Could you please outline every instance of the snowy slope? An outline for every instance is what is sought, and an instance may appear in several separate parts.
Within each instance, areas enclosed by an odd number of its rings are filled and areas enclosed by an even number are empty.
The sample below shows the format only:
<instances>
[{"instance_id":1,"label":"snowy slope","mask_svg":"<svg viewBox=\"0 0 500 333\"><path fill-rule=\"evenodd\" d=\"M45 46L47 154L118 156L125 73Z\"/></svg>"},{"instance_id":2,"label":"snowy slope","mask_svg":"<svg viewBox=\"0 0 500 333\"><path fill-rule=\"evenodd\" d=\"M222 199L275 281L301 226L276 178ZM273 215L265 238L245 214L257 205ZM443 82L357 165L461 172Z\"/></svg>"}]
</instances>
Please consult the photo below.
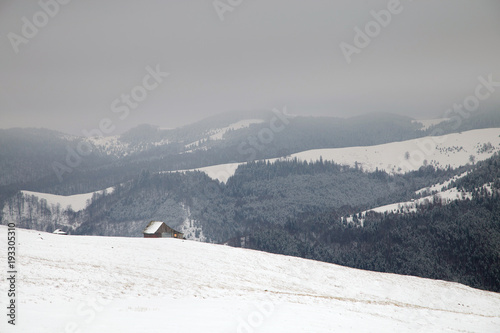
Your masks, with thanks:
<instances>
[{"instance_id":1,"label":"snowy slope","mask_svg":"<svg viewBox=\"0 0 500 333\"><path fill-rule=\"evenodd\" d=\"M399 275L370 272L315 261L217 245L172 239L121 238L82 236L63 236L18 229L18 321L14 330L4 319L0 321L0 332L134 332L317 332L497 332L500 325L500 294L476 290L460 284ZM6 226L0 226L0 247L6 248ZM7 281L2 277L0 284L1 291L7 290ZM1 306L4 307L7 298L2 291ZM5 251L1 251L1 261L6 262Z\"/></svg>"},{"instance_id":2,"label":"snowy slope","mask_svg":"<svg viewBox=\"0 0 500 333\"><path fill-rule=\"evenodd\" d=\"M232 176L233 176L236 170L241 163L229 163L227 164L223 164L204 167L191 169L171 171L165 171L168 172L176 172L183 173L187 172L198 171L206 173L210 178L218 180L225 183Z\"/></svg>"},{"instance_id":3,"label":"snowy slope","mask_svg":"<svg viewBox=\"0 0 500 333\"><path fill-rule=\"evenodd\" d=\"M185 149L190 149L198 147L204 140L222 140L224 135L231 130L236 130L248 127L253 124L263 123L265 121L261 119L245 119L234 123L222 128L213 129L208 132L206 139L198 140L189 144L185 145ZM191 150L186 152L191 152Z\"/></svg>"},{"instance_id":4,"label":"snowy slope","mask_svg":"<svg viewBox=\"0 0 500 333\"><path fill-rule=\"evenodd\" d=\"M94 192L65 196L38 192L28 191L20 191L26 196L36 196L39 200L43 199L47 201L48 206L54 205L55 206L59 204L62 209L66 209L70 207L76 212L85 209L88 203L91 199L94 194L101 194L105 192L109 194L113 192L114 188L115 187L111 187L104 190Z\"/></svg>"},{"instance_id":5,"label":"snowy slope","mask_svg":"<svg viewBox=\"0 0 500 333\"><path fill-rule=\"evenodd\" d=\"M226 133L231 130L236 130L248 127L253 124L263 123L265 121L261 119L245 119L229 125L223 128L218 129L211 131L215 134L211 134L209 137L210 140L221 140Z\"/></svg>"},{"instance_id":6,"label":"snowy slope","mask_svg":"<svg viewBox=\"0 0 500 333\"><path fill-rule=\"evenodd\" d=\"M425 160L428 164L440 168L445 168L448 164L452 167L458 167L469 163L470 154L474 156L476 161L484 160L492 156L494 152L500 150L500 128L482 129L436 137L428 137L373 146L332 149L319 149L302 152L291 155L291 158L297 157L299 160L312 161L318 160L321 155L324 160L330 160L340 164L354 166L356 162L366 171L384 170L390 173L396 173L417 170L423 165ZM481 148L488 142L492 144L492 150L481 152ZM410 158L405 157L407 151Z\"/></svg>"},{"instance_id":7,"label":"snowy slope","mask_svg":"<svg viewBox=\"0 0 500 333\"><path fill-rule=\"evenodd\" d=\"M443 191L442 190L442 189L448 187L451 183L460 179L464 177L469 174L469 170L459 175L457 175L446 181L442 183L437 184L427 187L421 189L415 192L418 195L422 195L427 193L430 194Z\"/></svg>"},{"instance_id":8,"label":"snowy slope","mask_svg":"<svg viewBox=\"0 0 500 333\"><path fill-rule=\"evenodd\" d=\"M9 221L16 221L17 225L39 230L52 231L61 227L66 231L75 230L83 223L83 219L78 217L74 212L78 212L86 208L94 194L101 194L105 191L109 194L113 192L114 186L104 190L93 192L66 196L30 191L20 191L22 195L15 195L6 201L0 212L0 221L5 224Z\"/></svg>"},{"instance_id":9,"label":"snowy slope","mask_svg":"<svg viewBox=\"0 0 500 333\"><path fill-rule=\"evenodd\" d=\"M404 202L399 202L377 207L363 211L357 214L358 218L357 219L361 226L363 225L366 216L368 212L385 213L398 213L403 214L415 212L417 211L417 207L429 203L439 203L445 205L457 200L461 200L472 199L472 193L467 191L459 190L457 187L447 188L452 182L464 177L470 172L468 171L453 177L445 182L426 187L416 191L415 194L422 197ZM494 190L491 184L485 184L481 187L486 190L488 194L492 194ZM349 223L354 222L354 216L348 216L343 218L344 221Z\"/></svg>"},{"instance_id":10,"label":"snowy slope","mask_svg":"<svg viewBox=\"0 0 500 333\"><path fill-rule=\"evenodd\" d=\"M395 142L373 146L354 147L310 150L290 155L288 159L296 158L303 161L318 161L321 156L323 160L333 161L338 164L361 167L365 171L384 170L389 173L401 173L416 170L426 164L435 166L436 168L459 167L471 162L469 157L473 156L475 162L488 159L496 152L500 150L500 128L474 130L437 137L427 137L399 142ZM205 172L212 178L224 182L234 174L238 164L232 163L194 169ZM491 148L483 149L487 143L491 143ZM272 163L283 158L269 159Z\"/></svg>"},{"instance_id":11,"label":"snowy slope","mask_svg":"<svg viewBox=\"0 0 500 333\"><path fill-rule=\"evenodd\" d=\"M422 125L422 126L421 130L425 130L433 126L441 124L441 123L449 120L451 120L447 118L444 118L440 119L431 119L417 120L413 120L412 123L418 123Z\"/></svg>"},{"instance_id":12,"label":"snowy slope","mask_svg":"<svg viewBox=\"0 0 500 333\"><path fill-rule=\"evenodd\" d=\"M357 218L361 225L363 225L367 212L386 213L399 213L403 214L415 212L417 211L417 207L429 203L435 203L439 202L444 205L456 200L464 200L472 198L472 193L468 192L460 191L456 188L451 188L443 191L439 191L433 195L424 196L424 197L409 201L390 204L370 209L360 213L361 218ZM345 218L345 222L353 222L353 217L351 216ZM488 189L491 194L491 188L488 188Z\"/></svg>"}]
</instances>

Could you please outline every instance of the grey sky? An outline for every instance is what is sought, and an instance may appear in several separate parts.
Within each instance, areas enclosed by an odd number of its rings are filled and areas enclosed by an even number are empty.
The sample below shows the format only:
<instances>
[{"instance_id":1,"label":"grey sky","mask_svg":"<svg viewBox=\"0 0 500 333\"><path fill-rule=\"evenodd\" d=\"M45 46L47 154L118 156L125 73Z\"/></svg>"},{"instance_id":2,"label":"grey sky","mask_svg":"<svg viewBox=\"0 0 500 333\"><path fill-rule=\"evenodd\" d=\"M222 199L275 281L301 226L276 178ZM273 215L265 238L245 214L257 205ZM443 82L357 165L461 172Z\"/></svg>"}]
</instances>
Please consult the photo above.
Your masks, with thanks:
<instances>
[{"instance_id":1,"label":"grey sky","mask_svg":"<svg viewBox=\"0 0 500 333\"><path fill-rule=\"evenodd\" d=\"M77 134L98 127L100 119L109 118L116 126L115 135L139 123L151 123L166 127L177 127L212 114L235 110L269 109L286 107L293 114L345 116L375 111L386 111L418 117L435 117L473 93L478 83L478 76L492 74L495 81L500 81L500 0L401 1L401 13L392 15L391 22L347 63L339 44L345 42L354 45L355 26L363 29L373 18L369 11L387 9L389 1L261 0L244 0L230 12L225 12L221 22L211 0L106 0L75 0L60 6L59 12L26 43L18 45L19 53L15 53L8 36L12 32L22 37L23 16L33 23L33 15L42 10L37 1L14 1L0 0L0 127L44 127ZM157 67L171 74L123 119L111 109L112 102L142 83L148 67ZM500 108L500 88L482 103L481 108Z\"/></svg>"}]
</instances>

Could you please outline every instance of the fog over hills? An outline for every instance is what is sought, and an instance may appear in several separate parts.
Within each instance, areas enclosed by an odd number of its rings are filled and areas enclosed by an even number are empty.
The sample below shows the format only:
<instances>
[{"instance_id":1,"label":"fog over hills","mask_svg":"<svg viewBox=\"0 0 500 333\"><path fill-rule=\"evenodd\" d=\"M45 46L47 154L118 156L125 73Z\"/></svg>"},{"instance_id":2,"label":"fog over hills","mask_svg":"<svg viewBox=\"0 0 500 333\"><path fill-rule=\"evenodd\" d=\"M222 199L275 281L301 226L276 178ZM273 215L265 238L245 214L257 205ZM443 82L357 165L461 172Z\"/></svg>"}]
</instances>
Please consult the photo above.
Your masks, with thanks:
<instances>
[{"instance_id":1,"label":"fog over hills","mask_svg":"<svg viewBox=\"0 0 500 333\"><path fill-rule=\"evenodd\" d=\"M103 119L108 119L115 127L111 134L118 135L148 120L163 128L180 127L219 113L238 110L257 110L288 107L290 113L305 116L335 116L348 117L373 112L387 112L424 119L440 116L475 93L480 77L486 80L491 75L493 82L500 82L497 35L500 29L499 4L497 0L429 2L372 0L327 2L294 0L258 1L254 3L219 1L193 2L152 0L145 4L130 0L109 0L105 5L98 1L72 2L46 0L47 7L35 2L13 2L0 4L0 28L5 37L0 40L1 53L0 128L44 127L76 135L97 128ZM495 110L500 104L497 83L492 93L481 99L476 109ZM483 96L491 91L479 90Z\"/></svg>"},{"instance_id":2,"label":"fog over hills","mask_svg":"<svg viewBox=\"0 0 500 333\"><path fill-rule=\"evenodd\" d=\"M0 283L0 303L5 307L0 332L328 332L419 331L494 332L499 327L498 294L500 290L500 157L500 1L492 0L399 1L395 0L324 1L280 0L141 1L127 0L40 0L0 2L0 170L0 257L6 269Z\"/></svg>"}]
</instances>

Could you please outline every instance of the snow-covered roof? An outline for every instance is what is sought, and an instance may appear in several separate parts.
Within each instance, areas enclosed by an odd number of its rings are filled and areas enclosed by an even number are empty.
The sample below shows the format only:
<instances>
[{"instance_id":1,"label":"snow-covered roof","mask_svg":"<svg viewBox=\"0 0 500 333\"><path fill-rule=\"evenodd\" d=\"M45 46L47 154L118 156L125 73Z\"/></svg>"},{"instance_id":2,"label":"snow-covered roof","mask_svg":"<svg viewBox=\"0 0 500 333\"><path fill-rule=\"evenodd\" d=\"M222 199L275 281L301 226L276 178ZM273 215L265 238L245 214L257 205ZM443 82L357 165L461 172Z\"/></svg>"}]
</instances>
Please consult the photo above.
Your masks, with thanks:
<instances>
[{"instance_id":1,"label":"snow-covered roof","mask_svg":"<svg viewBox=\"0 0 500 333\"><path fill-rule=\"evenodd\" d=\"M161 226L164 222L160 221L151 221L148 225L144 230L143 233L146 234L153 234L157 232L157 231Z\"/></svg>"}]
</instances>

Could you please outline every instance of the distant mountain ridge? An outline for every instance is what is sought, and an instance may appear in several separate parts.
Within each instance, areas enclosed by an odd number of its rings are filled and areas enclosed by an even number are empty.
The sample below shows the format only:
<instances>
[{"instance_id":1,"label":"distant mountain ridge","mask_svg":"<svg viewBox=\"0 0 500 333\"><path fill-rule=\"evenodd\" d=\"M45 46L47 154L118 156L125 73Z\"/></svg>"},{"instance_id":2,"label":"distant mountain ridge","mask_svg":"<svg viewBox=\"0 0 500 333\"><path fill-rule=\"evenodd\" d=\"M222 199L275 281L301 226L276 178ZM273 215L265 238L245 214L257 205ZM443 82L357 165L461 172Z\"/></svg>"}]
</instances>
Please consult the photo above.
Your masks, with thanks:
<instances>
[{"instance_id":1,"label":"distant mountain ridge","mask_svg":"<svg viewBox=\"0 0 500 333\"><path fill-rule=\"evenodd\" d=\"M256 159L279 157L310 149L344 147L356 145L378 144L415 138L426 134L410 118L386 114L370 115L345 119L339 118L289 117L284 110L276 111L267 111L227 113L211 117L181 128L166 130L150 125L141 125L119 136L85 138L43 129L18 129L0 130L0 167L3 171L0 177L0 199L7 193L22 189L68 195L95 191L127 180L136 175L143 169L154 171L189 169L230 162L244 162ZM89 184L88 179L96 179L96 185Z\"/></svg>"}]
</instances>

